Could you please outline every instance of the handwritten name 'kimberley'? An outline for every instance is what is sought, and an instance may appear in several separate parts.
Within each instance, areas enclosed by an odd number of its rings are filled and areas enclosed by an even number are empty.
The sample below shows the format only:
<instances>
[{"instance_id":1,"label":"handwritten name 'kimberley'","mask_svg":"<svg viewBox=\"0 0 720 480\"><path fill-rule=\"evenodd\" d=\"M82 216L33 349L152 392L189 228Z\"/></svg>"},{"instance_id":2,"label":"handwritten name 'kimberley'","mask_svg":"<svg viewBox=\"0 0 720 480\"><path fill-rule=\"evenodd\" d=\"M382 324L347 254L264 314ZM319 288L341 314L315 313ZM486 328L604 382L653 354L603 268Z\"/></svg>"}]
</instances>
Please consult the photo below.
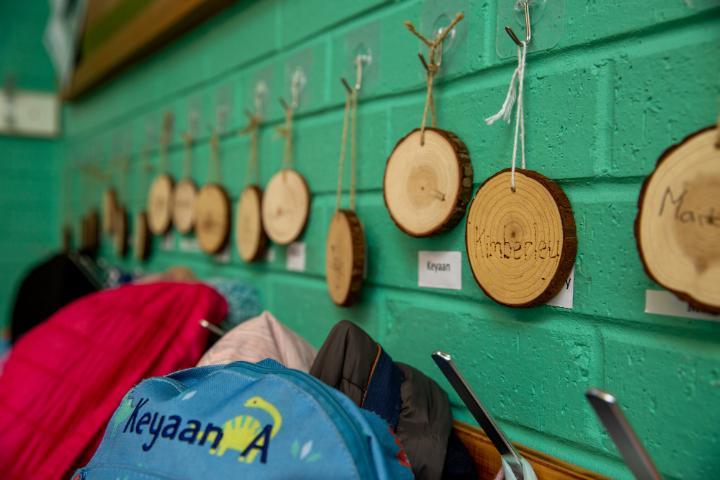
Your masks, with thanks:
<instances>
[{"instance_id":1,"label":"handwritten name 'kimberley'","mask_svg":"<svg viewBox=\"0 0 720 480\"><path fill-rule=\"evenodd\" d=\"M490 258L495 258L503 260L553 260L560 256L562 244L560 239L553 241L547 240L539 235L535 224L533 224L533 231L531 236L519 240L512 238L508 238L504 235L500 239L494 238L484 230L480 231L479 226L475 226L474 231L474 243L479 250L481 257Z\"/></svg>"}]
</instances>

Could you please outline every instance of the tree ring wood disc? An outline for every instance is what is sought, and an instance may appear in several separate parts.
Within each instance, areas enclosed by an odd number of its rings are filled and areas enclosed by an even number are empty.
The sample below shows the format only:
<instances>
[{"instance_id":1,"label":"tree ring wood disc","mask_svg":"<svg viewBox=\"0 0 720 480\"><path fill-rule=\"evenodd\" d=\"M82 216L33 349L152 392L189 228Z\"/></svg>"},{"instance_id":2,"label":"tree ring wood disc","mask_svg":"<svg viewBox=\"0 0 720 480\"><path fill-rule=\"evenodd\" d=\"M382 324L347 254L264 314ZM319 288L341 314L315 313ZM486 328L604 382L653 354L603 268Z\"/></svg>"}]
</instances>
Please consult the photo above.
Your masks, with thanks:
<instances>
[{"instance_id":1,"label":"tree ring wood disc","mask_svg":"<svg viewBox=\"0 0 720 480\"><path fill-rule=\"evenodd\" d=\"M119 257L123 257L127 254L128 244L128 217L126 209L122 205L118 205L113 216L113 241L116 255Z\"/></svg>"},{"instance_id":2,"label":"tree ring wood disc","mask_svg":"<svg viewBox=\"0 0 720 480\"><path fill-rule=\"evenodd\" d=\"M148 258L150 250L150 234L148 226L147 214L143 211L136 214L135 219L133 233L133 248L135 256L137 259L142 261Z\"/></svg>"},{"instance_id":3,"label":"tree ring wood disc","mask_svg":"<svg viewBox=\"0 0 720 480\"><path fill-rule=\"evenodd\" d=\"M82 227L82 249L86 254L94 257L96 255L99 248L100 224L99 214L97 210L93 209L88 212L83 218Z\"/></svg>"},{"instance_id":4,"label":"tree ring wood disc","mask_svg":"<svg viewBox=\"0 0 720 480\"><path fill-rule=\"evenodd\" d=\"M483 183L473 199L469 209L466 227L466 244L468 259L475 279L484 292L497 303L513 307L529 307L545 303L560 291L572 268L577 250L576 227L570 203L563 191L556 183L536 172L526 170L516 171L516 191L511 190L511 174L509 168L496 174Z\"/></svg>"},{"instance_id":5,"label":"tree ring wood disc","mask_svg":"<svg viewBox=\"0 0 720 480\"><path fill-rule=\"evenodd\" d=\"M257 185L250 185L243 190L238 201L235 226L236 230L236 242L237 248L242 259L246 262L250 262L258 260L262 255L267 243L267 237L263 228L262 217L262 191Z\"/></svg>"},{"instance_id":6,"label":"tree ring wood disc","mask_svg":"<svg viewBox=\"0 0 720 480\"><path fill-rule=\"evenodd\" d=\"M334 213L328 232L326 246L326 278L329 294L333 302L340 306L349 306L355 303L359 297L363 281L366 250L366 245L363 227L356 214L350 210L339 210Z\"/></svg>"},{"instance_id":7,"label":"tree ring wood disc","mask_svg":"<svg viewBox=\"0 0 720 480\"><path fill-rule=\"evenodd\" d=\"M168 232L172 221L172 202L174 183L172 177L167 174L161 174L156 177L151 186L148 197L147 207L149 228L154 235L162 235Z\"/></svg>"},{"instance_id":8,"label":"tree ring wood disc","mask_svg":"<svg viewBox=\"0 0 720 480\"><path fill-rule=\"evenodd\" d=\"M113 217L118 206L117 195L114 188L108 188L103 192L102 213L102 232L106 234L111 234L113 229L114 219Z\"/></svg>"},{"instance_id":9,"label":"tree ring wood disc","mask_svg":"<svg viewBox=\"0 0 720 480\"><path fill-rule=\"evenodd\" d=\"M195 183L190 179L183 179L177 183L174 189L173 196L173 224L179 233L187 234L193 231L195 221L195 202L197 195L197 188Z\"/></svg>"},{"instance_id":10,"label":"tree ring wood disc","mask_svg":"<svg viewBox=\"0 0 720 480\"><path fill-rule=\"evenodd\" d=\"M716 146L718 128L710 127L697 132L665 151L658 161L654 172L645 180L639 196L635 232L638 249L647 274L655 281L689 303L696 308L714 313L720 313L720 146Z\"/></svg>"},{"instance_id":11,"label":"tree ring wood disc","mask_svg":"<svg viewBox=\"0 0 720 480\"><path fill-rule=\"evenodd\" d=\"M401 230L409 235L417 237L427 237L451 229L462 219L471 196L473 179L473 170L468 151L464 143L453 133L439 129L427 128L425 132L425 145L420 145L421 129L415 129L397 143L387 161L383 184L384 201L392 219Z\"/></svg>"},{"instance_id":12,"label":"tree ring wood disc","mask_svg":"<svg viewBox=\"0 0 720 480\"><path fill-rule=\"evenodd\" d=\"M262 220L265 231L269 238L274 242L281 245L287 245L296 240L302 233L308 220L310 207L310 192L304 177L295 170L287 168L279 171L273 176L267 185L263 198L262 207Z\"/></svg>"},{"instance_id":13,"label":"tree ring wood disc","mask_svg":"<svg viewBox=\"0 0 720 480\"><path fill-rule=\"evenodd\" d=\"M225 246L229 237L230 225L230 213L231 207L229 198L223 187L218 184L206 184L199 192L195 204L195 233L200 247L206 254L218 254Z\"/></svg>"}]
</instances>

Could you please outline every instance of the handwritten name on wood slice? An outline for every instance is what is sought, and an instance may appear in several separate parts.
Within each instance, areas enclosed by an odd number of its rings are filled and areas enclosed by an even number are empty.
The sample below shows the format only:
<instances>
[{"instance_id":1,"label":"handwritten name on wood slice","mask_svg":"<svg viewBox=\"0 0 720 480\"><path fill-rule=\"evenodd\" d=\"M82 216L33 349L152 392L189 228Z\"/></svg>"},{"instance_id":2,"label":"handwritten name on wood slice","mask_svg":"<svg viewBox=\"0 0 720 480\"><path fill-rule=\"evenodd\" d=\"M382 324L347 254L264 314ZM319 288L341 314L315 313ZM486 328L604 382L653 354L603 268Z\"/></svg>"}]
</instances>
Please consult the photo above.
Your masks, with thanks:
<instances>
[{"instance_id":1,"label":"handwritten name on wood slice","mask_svg":"<svg viewBox=\"0 0 720 480\"><path fill-rule=\"evenodd\" d=\"M128 244L128 217L126 209L122 205L118 205L113 216L113 229L112 227L115 252L118 257L123 257L127 254Z\"/></svg>"},{"instance_id":2,"label":"handwritten name on wood slice","mask_svg":"<svg viewBox=\"0 0 720 480\"><path fill-rule=\"evenodd\" d=\"M149 227L151 232L156 235L161 235L167 233L171 225L172 217L172 200L174 184L172 177L167 174L161 174L155 178L151 186L148 197L147 207Z\"/></svg>"},{"instance_id":3,"label":"handwritten name on wood slice","mask_svg":"<svg viewBox=\"0 0 720 480\"><path fill-rule=\"evenodd\" d=\"M401 230L409 235L417 237L426 237L451 229L460 221L464 214L472 192L473 170L468 151L464 143L452 133L441 129L427 128L425 134L425 145L420 144L421 134L419 129L414 130L398 142L387 161L383 183L384 201L392 219Z\"/></svg>"},{"instance_id":4,"label":"handwritten name on wood slice","mask_svg":"<svg viewBox=\"0 0 720 480\"><path fill-rule=\"evenodd\" d=\"M511 173L507 168L487 180L480 188L471 203L466 224L466 248L471 269L478 284L487 295L498 303L514 307L529 307L545 303L556 295L562 288L573 266L577 248L575 222L569 201L559 186L539 173L526 170L516 171L516 191L511 191Z\"/></svg>"},{"instance_id":5,"label":"handwritten name on wood slice","mask_svg":"<svg viewBox=\"0 0 720 480\"><path fill-rule=\"evenodd\" d=\"M136 214L135 219L133 233L133 247L136 259L143 261L148 258L150 250L150 234L148 226L147 215L144 211Z\"/></svg>"},{"instance_id":6,"label":"handwritten name on wood slice","mask_svg":"<svg viewBox=\"0 0 720 480\"><path fill-rule=\"evenodd\" d=\"M103 192L102 213L102 231L106 234L112 234L113 222L114 222L113 215L115 214L118 204L116 191L112 188L108 188Z\"/></svg>"},{"instance_id":7,"label":"handwritten name on wood slice","mask_svg":"<svg viewBox=\"0 0 720 480\"><path fill-rule=\"evenodd\" d=\"M223 187L218 184L208 184L203 187L198 194L195 204L195 215L196 221L195 230L198 243L202 251L212 255L220 252L225 246L229 237L230 225L230 213L231 207L229 198Z\"/></svg>"},{"instance_id":8,"label":"handwritten name on wood slice","mask_svg":"<svg viewBox=\"0 0 720 480\"><path fill-rule=\"evenodd\" d=\"M235 226L236 230L236 243L238 251L242 259L246 262L251 262L259 260L262 256L267 244L267 237L264 231L262 221L262 191L257 185L250 185L243 190L238 201Z\"/></svg>"},{"instance_id":9,"label":"handwritten name on wood slice","mask_svg":"<svg viewBox=\"0 0 720 480\"><path fill-rule=\"evenodd\" d=\"M308 219L310 207L310 192L304 177L294 170L287 168L279 171L272 177L267 186L262 200L262 220L265 231L269 238L274 242L281 245L287 245L293 242L302 234Z\"/></svg>"},{"instance_id":10,"label":"handwritten name on wood slice","mask_svg":"<svg viewBox=\"0 0 720 480\"><path fill-rule=\"evenodd\" d=\"M718 132L717 128L709 127L691 135L678 144L668 149L660 158L653 173L646 179L641 190L638 203L638 214L635 224L635 234L639 252L647 274L655 281L698 309L714 313L720 313L720 149L716 144Z\"/></svg>"},{"instance_id":11,"label":"handwritten name on wood slice","mask_svg":"<svg viewBox=\"0 0 720 480\"><path fill-rule=\"evenodd\" d=\"M181 233L186 234L191 233L194 227L195 221L195 203L197 195L197 188L195 183L190 179L183 179L175 186L172 205L172 221L175 229Z\"/></svg>"},{"instance_id":12,"label":"handwritten name on wood slice","mask_svg":"<svg viewBox=\"0 0 720 480\"><path fill-rule=\"evenodd\" d=\"M326 278L329 295L335 304L341 306L350 306L358 300L362 286L365 265L366 245L363 226L355 213L350 210L337 210L333 217L328 232L326 244Z\"/></svg>"}]
</instances>

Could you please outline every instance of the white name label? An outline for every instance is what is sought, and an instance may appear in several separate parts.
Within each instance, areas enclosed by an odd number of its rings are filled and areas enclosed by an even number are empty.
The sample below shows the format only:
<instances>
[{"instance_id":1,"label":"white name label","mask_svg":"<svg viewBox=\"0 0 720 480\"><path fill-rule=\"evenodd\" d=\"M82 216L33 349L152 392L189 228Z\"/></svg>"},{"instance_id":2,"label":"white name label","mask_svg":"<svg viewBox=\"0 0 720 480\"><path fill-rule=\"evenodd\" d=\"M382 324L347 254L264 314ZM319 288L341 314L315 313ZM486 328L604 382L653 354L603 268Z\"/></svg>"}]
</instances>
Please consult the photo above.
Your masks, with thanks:
<instances>
[{"instance_id":1,"label":"white name label","mask_svg":"<svg viewBox=\"0 0 720 480\"><path fill-rule=\"evenodd\" d=\"M462 278L461 274L462 270L461 262L462 256L460 251L418 251L418 287L449 289L458 290L462 289Z\"/></svg>"},{"instance_id":2,"label":"white name label","mask_svg":"<svg viewBox=\"0 0 720 480\"><path fill-rule=\"evenodd\" d=\"M288 245L286 252L286 269L292 271L304 272L306 267L306 246L304 242L295 242Z\"/></svg>"},{"instance_id":3,"label":"white name label","mask_svg":"<svg viewBox=\"0 0 720 480\"><path fill-rule=\"evenodd\" d=\"M645 313L669 316L708 320L720 321L720 315L703 312L696 309L691 306L686 302L679 299L671 292L664 290L646 290L645 301Z\"/></svg>"},{"instance_id":4,"label":"white name label","mask_svg":"<svg viewBox=\"0 0 720 480\"><path fill-rule=\"evenodd\" d=\"M173 237L171 232L166 233L162 238L161 246L162 250L168 251L173 249Z\"/></svg>"},{"instance_id":5,"label":"white name label","mask_svg":"<svg viewBox=\"0 0 720 480\"><path fill-rule=\"evenodd\" d=\"M268 262L273 262L275 259L275 249L271 247L269 247L266 252L265 255L265 261Z\"/></svg>"},{"instance_id":6,"label":"white name label","mask_svg":"<svg viewBox=\"0 0 720 480\"><path fill-rule=\"evenodd\" d=\"M223 251L215 255L215 260L219 263L221 263L226 264L230 262L231 256L231 252L230 247L228 244Z\"/></svg>"},{"instance_id":7,"label":"white name label","mask_svg":"<svg viewBox=\"0 0 720 480\"><path fill-rule=\"evenodd\" d=\"M545 304L568 309L573 309L574 285L574 267L573 267L560 292L556 296Z\"/></svg>"},{"instance_id":8,"label":"white name label","mask_svg":"<svg viewBox=\"0 0 720 480\"><path fill-rule=\"evenodd\" d=\"M200 248L197 239L194 237L184 237L179 240L179 247L180 251L187 252L199 252Z\"/></svg>"}]
</instances>

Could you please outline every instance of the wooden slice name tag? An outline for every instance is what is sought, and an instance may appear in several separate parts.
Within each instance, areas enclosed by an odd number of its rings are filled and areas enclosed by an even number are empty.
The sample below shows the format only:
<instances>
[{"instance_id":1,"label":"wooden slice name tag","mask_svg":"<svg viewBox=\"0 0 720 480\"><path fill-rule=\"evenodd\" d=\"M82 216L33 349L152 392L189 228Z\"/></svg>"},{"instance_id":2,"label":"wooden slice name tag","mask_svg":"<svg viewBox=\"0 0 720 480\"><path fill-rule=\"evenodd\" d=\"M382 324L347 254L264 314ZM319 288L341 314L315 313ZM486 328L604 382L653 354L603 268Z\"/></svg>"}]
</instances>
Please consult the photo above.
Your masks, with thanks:
<instances>
[{"instance_id":1,"label":"wooden slice name tag","mask_svg":"<svg viewBox=\"0 0 720 480\"><path fill-rule=\"evenodd\" d=\"M149 227L151 232L156 235L161 235L167 233L171 225L172 217L172 202L174 183L173 179L167 174L161 174L155 178L151 186L148 198L147 207Z\"/></svg>"},{"instance_id":2,"label":"wooden slice name tag","mask_svg":"<svg viewBox=\"0 0 720 480\"><path fill-rule=\"evenodd\" d=\"M202 187L198 194L195 204L195 231L199 246L206 254L217 254L226 246L230 229L230 213L231 207L229 198L223 187L218 184L209 184Z\"/></svg>"},{"instance_id":3,"label":"wooden slice name tag","mask_svg":"<svg viewBox=\"0 0 720 480\"><path fill-rule=\"evenodd\" d=\"M560 291L572 268L577 250L576 227L570 203L561 188L551 180L536 172L526 170L516 171L516 191L511 191L511 174L508 168L491 177L480 187L470 205L466 226L466 244L468 259L475 279L484 292L497 303L513 307L529 307L545 303Z\"/></svg>"},{"instance_id":4,"label":"wooden slice name tag","mask_svg":"<svg viewBox=\"0 0 720 480\"><path fill-rule=\"evenodd\" d=\"M262 191L257 185L250 185L244 189L239 198L237 209L235 226L236 230L236 244L241 257L244 261L249 262L258 260L262 255L267 243L267 237L263 228L262 217Z\"/></svg>"},{"instance_id":5,"label":"wooden slice name tag","mask_svg":"<svg viewBox=\"0 0 720 480\"><path fill-rule=\"evenodd\" d=\"M267 235L274 242L281 245L290 244L300 236L306 225L309 216L310 204L310 192L307 184L303 176L293 169L286 168L279 171L272 177L267 186L263 197L262 208L262 221Z\"/></svg>"},{"instance_id":6,"label":"wooden slice name tag","mask_svg":"<svg viewBox=\"0 0 720 480\"><path fill-rule=\"evenodd\" d=\"M359 297L362 285L365 264L366 246L363 227L356 214L350 210L337 210L332 219L328 233L326 247L326 277L329 295L334 303L341 306L349 306L355 303Z\"/></svg>"},{"instance_id":7,"label":"wooden slice name tag","mask_svg":"<svg viewBox=\"0 0 720 480\"><path fill-rule=\"evenodd\" d=\"M148 258L150 250L150 234L148 226L147 214L143 211L136 214L134 223L133 234L133 248L135 256L137 259L142 261Z\"/></svg>"},{"instance_id":8,"label":"wooden slice name tag","mask_svg":"<svg viewBox=\"0 0 720 480\"><path fill-rule=\"evenodd\" d=\"M99 248L100 225L99 214L97 210L92 210L83 217L82 224L82 249L87 255L94 256L96 255Z\"/></svg>"},{"instance_id":9,"label":"wooden slice name tag","mask_svg":"<svg viewBox=\"0 0 720 480\"><path fill-rule=\"evenodd\" d=\"M114 215L118 206L117 195L115 189L109 188L103 192L102 211L102 232L111 235L114 223Z\"/></svg>"},{"instance_id":10,"label":"wooden slice name tag","mask_svg":"<svg viewBox=\"0 0 720 480\"><path fill-rule=\"evenodd\" d=\"M427 128L425 132L425 145L420 144L420 129L415 129L397 143L386 164L383 186L385 204L394 222L406 234L417 237L427 237L451 229L462 219L471 196L473 177L473 170L468 151L464 143L451 132L434 128Z\"/></svg>"},{"instance_id":11,"label":"wooden slice name tag","mask_svg":"<svg viewBox=\"0 0 720 480\"><path fill-rule=\"evenodd\" d=\"M177 183L174 189L173 198L173 215L172 213L173 224L179 232L185 234L189 233L193 230L195 222L195 203L197 195L197 188L194 182L190 179L183 179Z\"/></svg>"},{"instance_id":12,"label":"wooden slice name tag","mask_svg":"<svg viewBox=\"0 0 720 480\"><path fill-rule=\"evenodd\" d=\"M638 249L647 274L655 281L695 307L713 313L720 313L720 147L717 128L710 127L693 134L668 150L660 157L653 173L646 179L640 192L635 230Z\"/></svg>"},{"instance_id":13,"label":"wooden slice name tag","mask_svg":"<svg viewBox=\"0 0 720 480\"><path fill-rule=\"evenodd\" d=\"M126 209L121 205L117 205L113 218L113 239L116 256L123 257L127 254L128 244L128 217Z\"/></svg>"}]
</instances>

